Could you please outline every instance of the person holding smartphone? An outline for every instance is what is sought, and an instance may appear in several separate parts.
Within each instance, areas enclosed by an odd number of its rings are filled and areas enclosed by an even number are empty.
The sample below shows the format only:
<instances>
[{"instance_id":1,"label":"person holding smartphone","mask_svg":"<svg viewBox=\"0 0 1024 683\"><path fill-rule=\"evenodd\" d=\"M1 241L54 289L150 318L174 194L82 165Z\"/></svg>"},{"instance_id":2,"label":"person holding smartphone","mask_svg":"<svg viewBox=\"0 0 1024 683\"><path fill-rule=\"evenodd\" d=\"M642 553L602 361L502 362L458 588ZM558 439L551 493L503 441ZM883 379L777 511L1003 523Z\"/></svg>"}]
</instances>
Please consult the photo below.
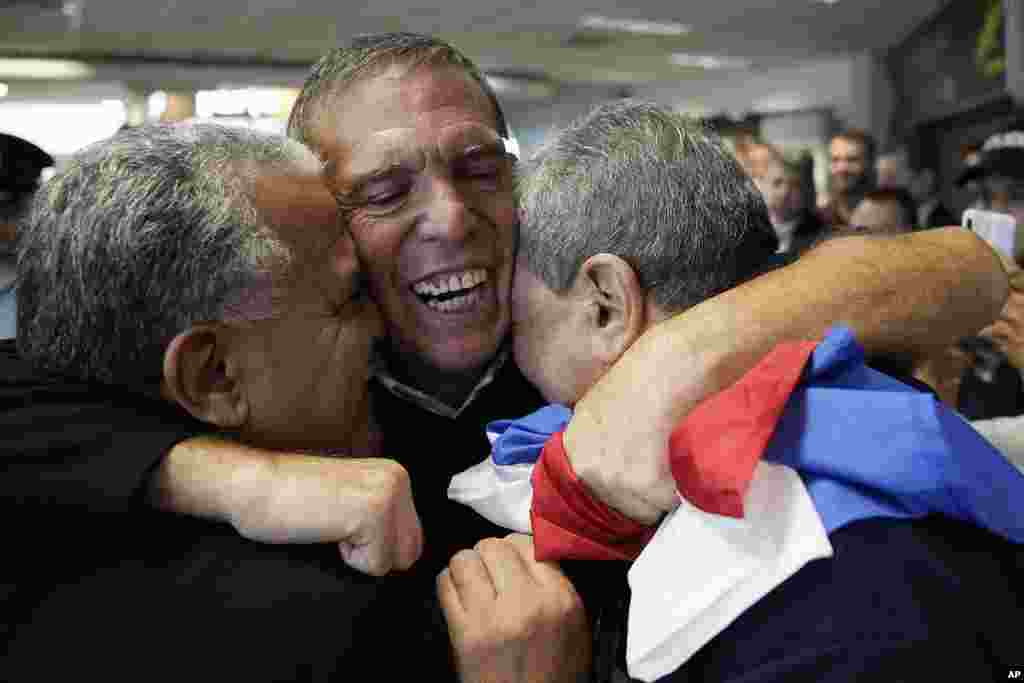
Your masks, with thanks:
<instances>
[{"instance_id":1,"label":"person holding smartphone","mask_svg":"<svg viewBox=\"0 0 1024 683\"><path fill-rule=\"evenodd\" d=\"M1011 293L999 317L976 336L963 340L959 346L968 353L969 365L961 379L957 401L958 410L973 421L1024 414L1024 273L1020 269L1024 256L1024 125L989 137L980 150L978 162L964 171L956 180L959 187L974 182L982 189L977 211L973 210L964 213L964 225L990 239L1001 253L1006 268L1011 277ZM1013 219L1012 229L993 225L1008 217Z\"/></svg>"},{"instance_id":2,"label":"person holding smartphone","mask_svg":"<svg viewBox=\"0 0 1024 683\"><path fill-rule=\"evenodd\" d=\"M993 135L986 140L979 154L979 161L962 172L955 183L961 187L973 182L982 190L977 208L1011 215L1016 220L1016 232L1012 257L1019 266L1024 260L1024 234L1021 229L1024 224L1024 126L1019 126L1014 129Z\"/></svg>"}]
</instances>

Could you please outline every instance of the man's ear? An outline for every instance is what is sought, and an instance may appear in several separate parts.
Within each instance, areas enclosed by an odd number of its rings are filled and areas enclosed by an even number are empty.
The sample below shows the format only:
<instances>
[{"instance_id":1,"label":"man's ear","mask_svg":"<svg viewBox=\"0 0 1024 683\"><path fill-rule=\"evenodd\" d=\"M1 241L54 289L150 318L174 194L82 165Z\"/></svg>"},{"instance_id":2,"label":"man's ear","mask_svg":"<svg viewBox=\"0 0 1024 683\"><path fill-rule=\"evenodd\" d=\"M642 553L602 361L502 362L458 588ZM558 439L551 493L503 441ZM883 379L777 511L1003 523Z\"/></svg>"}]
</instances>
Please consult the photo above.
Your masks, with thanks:
<instances>
[{"instance_id":1,"label":"man's ear","mask_svg":"<svg viewBox=\"0 0 1024 683\"><path fill-rule=\"evenodd\" d=\"M192 327L176 336L167 346L164 356L163 390L168 397L197 419L225 429L234 429L243 426L248 418L248 402L231 347L230 331L225 325L203 324Z\"/></svg>"},{"instance_id":2,"label":"man's ear","mask_svg":"<svg viewBox=\"0 0 1024 683\"><path fill-rule=\"evenodd\" d=\"M589 257L581 267L574 286L585 300L587 313L585 322L594 345L594 353L609 365L615 362L643 332L646 327L645 297L633 268L620 257L605 253Z\"/></svg>"}]
</instances>

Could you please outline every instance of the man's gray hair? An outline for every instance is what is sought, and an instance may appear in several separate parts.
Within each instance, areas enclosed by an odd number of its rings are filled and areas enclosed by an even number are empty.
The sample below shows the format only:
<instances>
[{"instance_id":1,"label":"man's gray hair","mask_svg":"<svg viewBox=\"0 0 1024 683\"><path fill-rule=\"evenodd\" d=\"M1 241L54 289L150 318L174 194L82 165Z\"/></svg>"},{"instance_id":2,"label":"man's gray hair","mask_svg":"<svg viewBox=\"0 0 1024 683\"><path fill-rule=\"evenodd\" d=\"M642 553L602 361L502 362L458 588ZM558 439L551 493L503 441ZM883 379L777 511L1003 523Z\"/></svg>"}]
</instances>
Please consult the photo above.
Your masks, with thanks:
<instances>
[{"instance_id":1,"label":"man's gray hair","mask_svg":"<svg viewBox=\"0 0 1024 683\"><path fill-rule=\"evenodd\" d=\"M258 163L287 166L309 154L302 146L279 135L209 124L185 126L155 125L125 130L76 154L66 168L38 189L18 239L18 350L39 368L91 381L139 386L160 378L164 348L174 336L196 322L220 320L227 300L264 278L285 257L284 248L260 217L251 197Z\"/></svg>"},{"instance_id":2,"label":"man's gray hair","mask_svg":"<svg viewBox=\"0 0 1024 683\"><path fill-rule=\"evenodd\" d=\"M431 36L400 32L355 36L348 45L331 50L318 61L307 78L291 112L288 123L288 135L317 151L321 142L316 135L325 109L347 88L354 84L374 77L392 65L398 64L412 68L420 65L453 66L462 69L477 82L494 107L498 134L507 138L508 129L500 104L493 89L484 75L471 60L449 43Z\"/></svg>"},{"instance_id":3,"label":"man's gray hair","mask_svg":"<svg viewBox=\"0 0 1024 683\"><path fill-rule=\"evenodd\" d=\"M522 212L519 251L528 268L557 294L568 290L584 260L598 253L609 253L625 259L637 273L642 287L652 293L655 303L668 312L679 312L762 271L778 246L762 196L720 140L699 122L650 102L622 100L602 105L555 135L521 166L517 185Z\"/></svg>"}]
</instances>

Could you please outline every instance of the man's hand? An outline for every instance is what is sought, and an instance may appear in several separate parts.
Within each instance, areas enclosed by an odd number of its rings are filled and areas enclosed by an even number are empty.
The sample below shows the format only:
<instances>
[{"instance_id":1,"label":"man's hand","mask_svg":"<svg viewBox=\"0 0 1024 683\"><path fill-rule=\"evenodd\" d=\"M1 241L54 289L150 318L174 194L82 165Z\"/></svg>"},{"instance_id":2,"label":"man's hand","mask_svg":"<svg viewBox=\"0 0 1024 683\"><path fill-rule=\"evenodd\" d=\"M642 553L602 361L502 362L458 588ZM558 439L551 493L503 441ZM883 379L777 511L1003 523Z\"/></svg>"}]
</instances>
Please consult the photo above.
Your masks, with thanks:
<instances>
[{"instance_id":1,"label":"man's hand","mask_svg":"<svg viewBox=\"0 0 1024 683\"><path fill-rule=\"evenodd\" d=\"M535 562L532 537L514 534L502 539L484 539L472 550L464 550L455 555L438 578L438 594L446 617L461 680L465 683L491 683L581 681L589 674L591 660L590 634L582 603L574 588L555 563Z\"/></svg>"},{"instance_id":2,"label":"man's hand","mask_svg":"<svg viewBox=\"0 0 1024 683\"><path fill-rule=\"evenodd\" d=\"M212 437L197 437L177 445L164 460L151 484L151 498L159 508L229 522L245 537L265 543L337 543L345 564L370 575L383 575L391 571L408 569L422 554L423 530L414 506L408 474L397 462L382 458L339 458L267 451Z\"/></svg>"}]
</instances>

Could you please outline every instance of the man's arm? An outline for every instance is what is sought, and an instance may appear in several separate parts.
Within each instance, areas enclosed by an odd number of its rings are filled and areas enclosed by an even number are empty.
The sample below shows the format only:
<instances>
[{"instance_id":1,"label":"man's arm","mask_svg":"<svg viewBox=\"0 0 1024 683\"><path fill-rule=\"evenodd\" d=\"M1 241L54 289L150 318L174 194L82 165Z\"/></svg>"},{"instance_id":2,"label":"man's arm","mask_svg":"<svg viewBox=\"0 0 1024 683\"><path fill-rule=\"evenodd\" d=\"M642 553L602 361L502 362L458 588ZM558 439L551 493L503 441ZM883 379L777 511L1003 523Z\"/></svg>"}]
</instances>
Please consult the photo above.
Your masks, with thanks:
<instances>
[{"instance_id":1,"label":"man's arm","mask_svg":"<svg viewBox=\"0 0 1024 683\"><path fill-rule=\"evenodd\" d=\"M266 451L218 437L200 436L178 443L158 467L149 483L150 502L160 509L229 522L246 538L268 543L337 542L344 562L353 568L375 576L409 568L422 553L423 533L413 502L408 472L396 462L385 458L335 458L296 453Z\"/></svg>"},{"instance_id":2,"label":"man's arm","mask_svg":"<svg viewBox=\"0 0 1024 683\"><path fill-rule=\"evenodd\" d=\"M638 522L653 523L678 502L666 455L669 434L683 416L703 399L732 384L779 341L820 338L829 327L843 323L851 328L868 353L903 353L915 358L929 355L982 328L997 316L1008 294L1007 278L997 254L973 234L955 227L891 237L854 236L825 242L790 266L765 275L707 301L647 331L578 403L563 440L576 473L595 496Z\"/></svg>"}]
</instances>

